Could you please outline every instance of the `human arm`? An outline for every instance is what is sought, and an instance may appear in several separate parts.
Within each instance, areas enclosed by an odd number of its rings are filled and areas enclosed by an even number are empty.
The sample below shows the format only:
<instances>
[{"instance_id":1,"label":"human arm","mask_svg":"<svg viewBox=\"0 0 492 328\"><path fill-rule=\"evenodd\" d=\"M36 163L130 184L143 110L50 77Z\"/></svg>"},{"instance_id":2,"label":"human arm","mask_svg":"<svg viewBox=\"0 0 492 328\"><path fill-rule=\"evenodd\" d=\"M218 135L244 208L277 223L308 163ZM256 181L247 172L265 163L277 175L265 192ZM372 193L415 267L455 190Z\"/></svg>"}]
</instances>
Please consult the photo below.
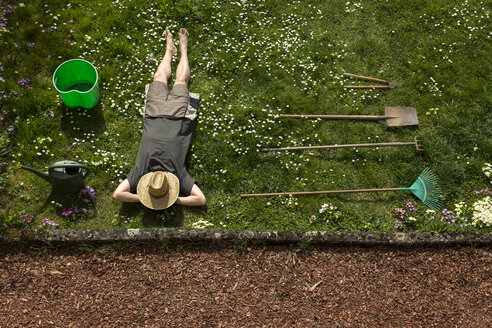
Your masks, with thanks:
<instances>
[{"instance_id":1,"label":"human arm","mask_svg":"<svg viewBox=\"0 0 492 328\"><path fill-rule=\"evenodd\" d=\"M125 179L120 183L116 189L113 194L113 198L120 201L125 202L140 202L140 201L137 195L130 192L130 185L128 179Z\"/></svg>"},{"instance_id":2,"label":"human arm","mask_svg":"<svg viewBox=\"0 0 492 328\"><path fill-rule=\"evenodd\" d=\"M175 203L180 205L189 206L202 206L206 204L206 199L203 193L200 189L195 183L192 188L191 192L189 196L182 197L178 197Z\"/></svg>"}]
</instances>

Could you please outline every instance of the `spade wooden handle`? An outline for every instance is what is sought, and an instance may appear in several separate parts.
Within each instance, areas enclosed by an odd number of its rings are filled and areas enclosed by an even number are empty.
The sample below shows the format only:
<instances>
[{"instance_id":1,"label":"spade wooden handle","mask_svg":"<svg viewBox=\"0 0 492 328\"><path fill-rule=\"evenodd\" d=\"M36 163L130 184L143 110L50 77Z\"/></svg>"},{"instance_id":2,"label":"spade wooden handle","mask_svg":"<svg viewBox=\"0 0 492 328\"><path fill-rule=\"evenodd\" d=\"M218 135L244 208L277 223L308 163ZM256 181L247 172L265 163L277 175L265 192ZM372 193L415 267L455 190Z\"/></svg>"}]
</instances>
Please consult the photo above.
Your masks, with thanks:
<instances>
[{"instance_id":1,"label":"spade wooden handle","mask_svg":"<svg viewBox=\"0 0 492 328\"><path fill-rule=\"evenodd\" d=\"M387 119L392 117L385 116L369 115L304 115L284 114L280 114L279 117L300 118L319 118L337 120L343 120L347 119L354 120L382 120Z\"/></svg>"}]
</instances>

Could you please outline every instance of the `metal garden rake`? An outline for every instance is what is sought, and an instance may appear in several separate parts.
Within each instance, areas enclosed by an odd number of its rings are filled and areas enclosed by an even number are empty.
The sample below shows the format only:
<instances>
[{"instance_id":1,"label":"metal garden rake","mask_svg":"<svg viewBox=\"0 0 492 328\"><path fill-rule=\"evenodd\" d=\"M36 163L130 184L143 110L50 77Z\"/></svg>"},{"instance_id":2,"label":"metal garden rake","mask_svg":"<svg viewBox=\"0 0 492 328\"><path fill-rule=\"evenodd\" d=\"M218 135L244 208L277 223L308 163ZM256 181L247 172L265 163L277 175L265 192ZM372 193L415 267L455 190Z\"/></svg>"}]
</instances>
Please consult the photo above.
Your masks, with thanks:
<instances>
[{"instance_id":1,"label":"metal garden rake","mask_svg":"<svg viewBox=\"0 0 492 328\"><path fill-rule=\"evenodd\" d=\"M437 177L429 168L425 168L411 187L390 188L372 189L343 190L321 191L290 192L269 193L251 194L242 194L241 197L260 197L267 196L290 195L304 195L327 194L347 193L370 192L404 191L410 191L426 205L433 210L438 211L442 208L442 192Z\"/></svg>"}]
</instances>

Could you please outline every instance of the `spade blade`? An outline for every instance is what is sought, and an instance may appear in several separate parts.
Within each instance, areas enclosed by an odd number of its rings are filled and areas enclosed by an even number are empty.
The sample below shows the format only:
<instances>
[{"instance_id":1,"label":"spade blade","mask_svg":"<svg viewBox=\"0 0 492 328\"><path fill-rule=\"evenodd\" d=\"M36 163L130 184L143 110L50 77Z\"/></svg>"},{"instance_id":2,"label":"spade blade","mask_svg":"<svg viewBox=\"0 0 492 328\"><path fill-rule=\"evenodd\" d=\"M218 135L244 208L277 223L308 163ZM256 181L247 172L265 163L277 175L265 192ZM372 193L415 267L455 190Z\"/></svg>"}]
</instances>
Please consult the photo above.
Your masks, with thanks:
<instances>
[{"instance_id":1,"label":"spade blade","mask_svg":"<svg viewBox=\"0 0 492 328\"><path fill-rule=\"evenodd\" d=\"M416 108L410 107L395 107L385 106L385 115L388 126L406 126L419 125L417 115Z\"/></svg>"}]
</instances>

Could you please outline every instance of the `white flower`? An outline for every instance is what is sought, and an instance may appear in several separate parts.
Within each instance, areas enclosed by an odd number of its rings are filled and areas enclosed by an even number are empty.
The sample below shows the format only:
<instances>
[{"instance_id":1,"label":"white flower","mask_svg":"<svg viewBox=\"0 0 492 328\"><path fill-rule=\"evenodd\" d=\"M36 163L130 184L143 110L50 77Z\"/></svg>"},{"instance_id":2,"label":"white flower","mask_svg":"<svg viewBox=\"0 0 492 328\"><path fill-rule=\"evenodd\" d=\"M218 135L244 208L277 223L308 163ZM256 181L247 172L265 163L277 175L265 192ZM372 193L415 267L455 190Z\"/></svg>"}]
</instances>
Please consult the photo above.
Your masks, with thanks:
<instances>
[{"instance_id":1,"label":"white flower","mask_svg":"<svg viewBox=\"0 0 492 328\"><path fill-rule=\"evenodd\" d=\"M194 228L204 228L208 227L213 226L213 224L205 220L201 219L197 221L191 224L193 225L190 225Z\"/></svg>"},{"instance_id":2,"label":"white flower","mask_svg":"<svg viewBox=\"0 0 492 328\"><path fill-rule=\"evenodd\" d=\"M462 213L463 215L463 207L465 207L466 209L465 203L462 201L460 202L456 204L455 203L455 208L454 213L455 211L456 216L461 216Z\"/></svg>"},{"instance_id":3,"label":"white flower","mask_svg":"<svg viewBox=\"0 0 492 328\"><path fill-rule=\"evenodd\" d=\"M411 221L415 221L418 220L414 217L409 217L408 220Z\"/></svg>"},{"instance_id":4,"label":"white flower","mask_svg":"<svg viewBox=\"0 0 492 328\"><path fill-rule=\"evenodd\" d=\"M477 201L473 204L473 208L474 212L472 216L472 223L475 227L476 225L491 226L492 224L492 197L488 196L482 199Z\"/></svg>"},{"instance_id":5,"label":"white flower","mask_svg":"<svg viewBox=\"0 0 492 328\"><path fill-rule=\"evenodd\" d=\"M484 163L484 168L483 166L482 170L487 177L491 177L492 175L492 164L488 163ZM491 182L492 184L492 181Z\"/></svg>"}]
</instances>

